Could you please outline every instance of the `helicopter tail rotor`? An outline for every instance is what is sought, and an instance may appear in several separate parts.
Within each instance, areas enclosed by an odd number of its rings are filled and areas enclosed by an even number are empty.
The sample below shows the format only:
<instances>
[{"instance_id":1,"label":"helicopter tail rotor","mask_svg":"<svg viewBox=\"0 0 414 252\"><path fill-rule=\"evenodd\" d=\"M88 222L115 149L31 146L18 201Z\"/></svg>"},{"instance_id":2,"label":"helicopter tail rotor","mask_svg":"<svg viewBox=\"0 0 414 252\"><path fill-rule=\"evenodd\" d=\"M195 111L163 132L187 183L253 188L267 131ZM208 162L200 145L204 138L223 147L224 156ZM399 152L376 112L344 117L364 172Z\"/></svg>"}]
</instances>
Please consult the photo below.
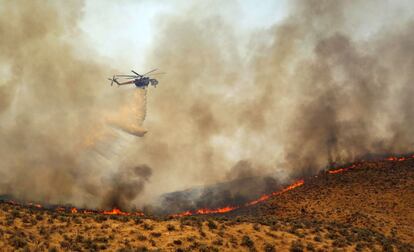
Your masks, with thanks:
<instances>
[{"instance_id":1,"label":"helicopter tail rotor","mask_svg":"<svg viewBox=\"0 0 414 252\"><path fill-rule=\"evenodd\" d=\"M111 81L111 86L113 86L114 81L118 86L119 84L119 83L114 75L111 80L111 78L109 78L107 79Z\"/></svg>"}]
</instances>

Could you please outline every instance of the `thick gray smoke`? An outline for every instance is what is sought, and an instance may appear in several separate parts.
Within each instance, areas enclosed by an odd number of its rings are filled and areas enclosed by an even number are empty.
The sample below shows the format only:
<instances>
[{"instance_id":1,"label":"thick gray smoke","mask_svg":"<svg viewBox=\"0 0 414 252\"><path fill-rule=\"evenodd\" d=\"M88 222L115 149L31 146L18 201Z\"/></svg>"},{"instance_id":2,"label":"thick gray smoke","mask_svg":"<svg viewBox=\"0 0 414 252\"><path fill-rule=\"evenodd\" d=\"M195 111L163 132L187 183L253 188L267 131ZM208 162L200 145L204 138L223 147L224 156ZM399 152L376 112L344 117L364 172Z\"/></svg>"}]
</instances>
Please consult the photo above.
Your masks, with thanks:
<instances>
[{"instance_id":1,"label":"thick gray smoke","mask_svg":"<svg viewBox=\"0 0 414 252\"><path fill-rule=\"evenodd\" d=\"M113 180L109 184L110 189L105 197L103 207L123 209L127 209L131 207L130 205L131 201L135 199L138 195L144 188L145 183L147 182L150 177L152 173L151 168L145 165L141 165L128 169L124 169L120 172L116 173L111 179Z\"/></svg>"},{"instance_id":2,"label":"thick gray smoke","mask_svg":"<svg viewBox=\"0 0 414 252\"><path fill-rule=\"evenodd\" d=\"M44 1L0 1L0 69L3 74L0 80L0 153L1 167L0 194L10 194L17 199L45 203L71 203L80 206L98 207L106 206L105 197L116 189L116 183L108 178L114 173L121 174L128 171L128 167L139 165L139 161L133 162L122 156L122 149L128 142L123 133L106 125L115 123L126 126L130 124L139 125L144 118L143 105L145 94L110 89L105 80L114 69L97 62L101 60L82 44L77 26L83 4L80 0L63 3ZM121 201L125 205L125 196ZM136 183L133 176L131 183ZM123 184L129 183L122 179ZM132 199L130 194L126 199ZM144 181L148 178L146 174Z\"/></svg>"},{"instance_id":3,"label":"thick gray smoke","mask_svg":"<svg viewBox=\"0 0 414 252\"><path fill-rule=\"evenodd\" d=\"M290 12L286 19L267 30L255 31L248 41L237 35L231 25L240 21L209 9L204 2L187 9L176 16L164 16L159 25L159 31L154 50L149 56L152 64L168 70L168 75L163 82L162 88L153 93L149 103L153 118L149 118L147 124L152 133L143 140L141 157L158 171L155 181L162 181L164 187L185 187L187 181L200 184L228 179L230 168L240 160L249 160L254 174L272 174L281 180L313 173L324 168L331 162L341 163L351 161L369 153L403 153L412 151L413 137L413 101L410 97L414 94L413 77L413 4L408 1L290 1ZM386 20L371 13L388 13ZM221 5L221 12L233 13ZM147 156L145 150L152 150Z\"/></svg>"},{"instance_id":4,"label":"thick gray smoke","mask_svg":"<svg viewBox=\"0 0 414 252\"><path fill-rule=\"evenodd\" d=\"M413 102L414 36L413 4L409 1L312 1L289 1L290 11L285 19L269 28L241 34L235 28L240 20L236 1L198 1L189 6L178 5L178 14L164 15L158 19L153 47L147 54L148 66L155 66L168 73L160 79L159 88L148 93L148 115L145 114L145 92L133 101L131 90L106 88L103 80L115 72L82 44L78 23L82 16L82 2L56 3L37 1L2 1L0 9L0 71L3 77L0 81L0 158L1 193L10 194L23 199L93 206L115 206L128 207L146 204L158 194L194 186L241 178L247 174L270 175L281 181L315 172L332 162L347 162L369 153L412 152L413 136ZM133 137L106 126L120 123L143 122L145 117L148 133L142 138ZM142 164L147 164L153 172L130 177L123 175ZM249 169L235 165L241 160L247 160ZM132 131L146 133L143 128L133 128ZM387 12L385 18L375 15Z\"/></svg>"}]
</instances>

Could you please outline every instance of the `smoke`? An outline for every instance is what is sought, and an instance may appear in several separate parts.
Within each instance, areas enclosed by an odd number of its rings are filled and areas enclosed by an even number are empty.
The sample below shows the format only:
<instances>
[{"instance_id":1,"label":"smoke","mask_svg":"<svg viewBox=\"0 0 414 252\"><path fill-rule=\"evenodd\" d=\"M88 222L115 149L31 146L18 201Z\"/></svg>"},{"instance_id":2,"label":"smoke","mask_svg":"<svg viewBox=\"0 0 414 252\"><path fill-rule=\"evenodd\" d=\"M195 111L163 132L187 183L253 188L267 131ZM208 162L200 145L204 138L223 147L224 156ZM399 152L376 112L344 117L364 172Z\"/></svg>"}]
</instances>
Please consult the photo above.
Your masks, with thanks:
<instances>
[{"instance_id":1,"label":"smoke","mask_svg":"<svg viewBox=\"0 0 414 252\"><path fill-rule=\"evenodd\" d=\"M0 81L0 157L2 161L0 191L23 199L101 207L143 205L161 193L252 176L272 176L281 181L313 173L333 162L348 162L370 153L400 153L413 151L413 110L414 24L412 3L408 1L313 1L289 1L289 12L284 20L262 30L246 31L237 28L243 15L236 1L198 1L187 7L177 2L178 13L164 14L157 21L154 41L146 56L148 66L155 66L168 73L159 77L160 85L146 94L144 90L110 89L102 82L115 71L83 44L78 22L82 17L82 1L73 1L69 3L2 1L0 9L0 72L3 77ZM142 164L147 164L146 173L134 172ZM140 135L144 138L132 137L122 131ZM370 14L387 12L385 18ZM114 125L123 130L115 130L107 125ZM141 127L144 120L148 133Z\"/></svg>"},{"instance_id":2,"label":"smoke","mask_svg":"<svg viewBox=\"0 0 414 252\"><path fill-rule=\"evenodd\" d=\"M0 14L0 67L2 74L0 81L0 144L1 174L0 193L12 195L17 199L45 203L65 204L69 203L81 206L98 207L102 206L105 196L120 186L113 182L108 184L109 177L117 170L116 177L120 177L124 169L140 162L134 164L122 155L122 148L131 141L120 132L108 126L108 122L116 122L120 125L132 124L141 125L144 118L142 102L145 98L145 93L131 93L137 96L132 103L129 92L111 89L104 80L115 71L110 67L97 62L104 62L83 45L78 25L83 5L82 1L72 1L68 3L37 1L1 1ZM134 193L129 193L118 200L123 204L137 194L141 189L134 189ZM130 119L125 123L121 120L123 115ZM130 183L135 186L135 177ZM128 183L122 178L122 184ZM134 108L128 110L128 105Z\"/></svg>"},{"instance_id":3,"label":"smoke","mask_svg":"<svg viewBox=\"0 0 414 252\"><path fill-rule=\"evenodd\" d=\"M208 11L202 2L185 9L178 15L163 16L158 26L158 33L153 51L149 55L150 65L155 65L168 72L157 92L151 93L149 104L151 115L147 123L152 133L143 140L141 157L158 171L154 176L163 186L161 190L184 188L190 183L202 185L227 180L229 173L237 173L232 167L241 160L249 160L254 175L270 174L282 180L312 174L334 162L341 163L351 161L370 153L402 153L412 151L413 138L412 125L413 100L409 98L413 95L412 75L413 59L413 21L412 4L407 2L365 1L340 2L334 1L292 1L286 19L266 30L254 31L248 40L238 34L233 25L239 21L231 16L238 7L220 6L220 11ZM385 20L369 13L389 13ZM154 191L161 187L155 184L149 187Z\"/></svg>"},{"instance_id":4,"label":"smoke","mask_svg":"<svg viewBox=\"0 0 414 252\"><path fill-rule=\"evenodd\" d=\"M144 189L145 184L151 176L152 172L151 168L145 165L141 165L128 169L123 169L121 173L117 173L112 177L112 181L109 184L111 189L108 191L103 204L104 207L109 208L127 209L131 207L131 201L135 199L140 192Z\"/></svg>"}]
</instances>

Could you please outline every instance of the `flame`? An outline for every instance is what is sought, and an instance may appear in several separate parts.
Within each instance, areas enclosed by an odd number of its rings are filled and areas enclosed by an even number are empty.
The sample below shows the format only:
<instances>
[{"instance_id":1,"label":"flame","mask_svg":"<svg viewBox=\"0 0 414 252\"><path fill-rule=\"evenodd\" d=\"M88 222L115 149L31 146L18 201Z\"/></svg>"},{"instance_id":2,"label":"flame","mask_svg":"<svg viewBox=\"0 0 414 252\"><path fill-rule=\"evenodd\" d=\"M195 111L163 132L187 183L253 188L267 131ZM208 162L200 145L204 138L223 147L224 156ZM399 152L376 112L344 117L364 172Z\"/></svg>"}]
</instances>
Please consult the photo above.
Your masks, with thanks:
<instances>
[{"instance_id":1,"label":"flame","mask_svg":"<svg viewBox=\"0 0 414 252\"><path fill-rule=\"evenodd\" d=\"M227 206L227 207L212 209L205 208L194 210L196 211L186 211L181 213L170 215L173 217L180 217L194 215L202 215L211 214L224 213L232 211L238 208L238 207Z\"/></svg>"},{"instance_id":2,"label":"flame","mask_svg":"<svg viewBox=\"0 0 414 252\"><path fill-rule=\"evenodd\" d=\"M171 215L173 217L180 217L194 215L200 215L211 214L224 213L232 211L237 209L241 207L242 206L225 206L227 207L212 209L204 208L195 210L193 211L186 211L184 212ZM279 195L288 191L296 188L303 185L304 184L304 180L302 179L297 181L285 188L280 191L274 192L270 194L263 195L258 199L247 203L243 206L249 206L254 205L260 202L266 201L268 199L273 196Z\"/></svg>"},{"instance_id":3,"label":"flame","mask_svg":"<svg viewBox=\"0 0 414 252\"><path fill-rule=\"evenodd\" d=\"M242 206L229 206L223 208L213 209L209 209L205 208L192 211L187 211L176 214L170 215L173 217L180 217L194 215L212 214L219 213L224 213L232 211L241 207ZM302 179L301 179L288 186L282 190L263 195L259 198L247 203L243 206L250 206L255 205L261 202L265 201L274 196L277 196L301 186L306 182ZM331 169L326 172L329 174L337 174L341 173L360 167L364 164L364 160L353 164L351 166L334 169ZM388 161L399 162L414 159L414 155L410 155L412 156L407 156L403 157L391 156L379 161Z\"/></svg>"},{"instance_id":4,"label":"flame","mask_svg":"<svg viewBox=\"0 0 414 252\"><path fill-rule=\"evenodd\" d=\"M86 214L96 214L97 212L92 210L88 210L86 209L81 211L83 212L81 213Z\"/></svg>"},{"instance_id":5,"label":"flame","mask_svg":"<svg viewBox=\"0 0 414 252\"><path fill-rule=\"evenodd\" d=\"M181 217L185 216L196 215L217 214L226 213L237 209L243 207L251 206L267 200L273 196L277 196L301 186L306 182L302 179L296 181L290 185L282 189L282 190L263 195L257 199L240 206L228 206L220 208L212 209L205 208L194 210L190 210L183 212L171 215L171 217ZM110 210L98 211L100 210L82 209L78 209L74 207L70 208L66 207L58 206L53 208L56 212L69 212L73 214L79 213L86 214L99 214L112 215L135 216L144 216L144 212L124 212L117 208ZM361 167L367 162L365 161L359 161L361 162L356 162L350 166L335 169L331 169L326 172L329 174L338 174L354 169ZM381 160L377 160L376 162L400 162L414 159L414 155L409 156L391 156ZM26 205L34 207L41 209L46 209L42 205L35 203L30 202L28 203L21 203L11 200L7 200L6 203L13 205Z\"/></svg>"},{"instance_id":6,"label":"flame","mask_svg":"<svg viewBox=\"0 0 414 252\"><path fill-rule=\"evenodd\" d=\"M32 206L38 208L43 208L42 205L30 202L30 203L27 204L30 206Z\"/></svg>"},{"instance_id":7,"label":"flame","mask_svg":"<svg viewBox=\"0 0 414 252\"><path fill-rule=\"evenodd\" d=\"M399 161L399 162L414 158L414 155L413 155L409 157L389 157L385 159L388 161Z\"/></svg>"},{"instance_id":8,"label":"flame","mask_svg":"<svg viewBox=\"0 0 414 252\"><path fill-rule=\"evenodd\" d=\"M102 213L106 215L117 215L132 216L130 215L137 216L141 216L145 215L141 212L124 212L117 208L114 208L114 209L107 211L103 211Z\"/></svg>"},{"instance_id":9,"label":"flame","mask_svg":"<svg viewBox=\"0 0 414 252\"><path fill-rule=\"evenodd\" d=\"M196 214L206 214L221 213L225 213L233 210L237 208L235 207L228 206L226 207L215 209L208 209L206 208L202 209L198 209L196 212Z\"/></svg>"},{"instance_id":10,"label":"flame","mask_svg":"<svg viewBox=\"0 0 414 252\"><path fill-rule=\"evenodd\" d=\"M129 215L128 213L120 211L122 210L115 208L109 211L103 211L103 214L110 215Z\"/></svg>"},{"instance_id":11,"label":"flame","mask_svg":"<svg viewBox=\"0 0 414 252\"><path fill-rule=\"evenodd\" d=\"M360 167L365 163L362 162L357 162L350 166L336 169L333 169L326 171L330 174L337 174L345 172L349 170L354 169ZM391 156L379 161L385 161L400 162L408 160L414 159L414 155L410 155L412 156L403 156L399 157L395 156Z\"/></svg>"},{"instance_id":12,"label":"flame","mask_svg":"<svg viewBox=\"0 0 414 252\"><path fill-rule=\"evenodd\" d=\"M263 195L258 199L250 202L245 205L248 206L249 206L257 204L264 201L268 200L270 197L279 195L291 190L292 190L303 185L305 183L303 179L297 181L285 188L280 191L274 192L270 194Z\"/></svg>"},{"instance_id":13,"label":"flame","mask_svg":"<svg viewBox=\"0 0 414 252\"><path fill-rule=\"evenodd\" d=\"M353 166L342 168L341 168L333 170L329 170L328 173L331 174L336 174L344 172L357 167L356 165L351 165Z\"/></svg>"}]
</instances>

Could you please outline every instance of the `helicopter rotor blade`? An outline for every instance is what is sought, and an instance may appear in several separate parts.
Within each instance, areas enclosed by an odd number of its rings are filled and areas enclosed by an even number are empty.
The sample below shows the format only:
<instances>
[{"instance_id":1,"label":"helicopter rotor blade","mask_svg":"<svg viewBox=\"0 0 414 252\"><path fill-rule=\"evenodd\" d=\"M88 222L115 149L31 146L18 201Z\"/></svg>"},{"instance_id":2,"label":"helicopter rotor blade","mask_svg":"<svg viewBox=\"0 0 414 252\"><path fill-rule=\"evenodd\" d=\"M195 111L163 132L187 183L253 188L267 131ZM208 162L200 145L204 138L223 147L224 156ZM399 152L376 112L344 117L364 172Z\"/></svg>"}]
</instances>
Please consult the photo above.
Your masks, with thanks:
<instances>
[{"instance_id":1,"label":"helicopter rotor blade","mask_svg":"<svg viewBox=\"0 0 414 252\"><path fill-rule=\"evenodd\" d=\"M144 76L142 75L141 75L133 70L131 70L131 71L140 77Z\"/></svg>"},{"instance_id":2,"label":"helicopter rotor blade","mask_svg":"<svg viewBox=\"0 0 414 252\"><path fill-rule=\"evenodd\" d=\"M116 76L121 77L136 77L136 75L121 74L117 74L113 76L115 76L118 77Z\"/></svg>"},{"instance_id":3,"label":"helicopter rotor blade","mask_svg":"<svg viewBox=\"0 0 414 252\"><path fill-rule=\"evenodd\" d=\"M157 70L159 69L156 69L158 68L154 69L142 75L144 76Z\"/></svg>"},{"instance_id":4,"label":"helicopter rotor blade","mask_svg":"<svg viewBox=\"0 0 414 252\"><path fill-rule=\"evenodd\" d=\"M141 77L137 76L116 76L117 79L138 79Z\"/></svg>"},{"instance_id":5,"label":"helicopter rotor blade","mask_svg":"<svg viewBox=\"0 0 414 252\"><path fill-rule=\"evenodd\" d=\"M158 75L167 74L164 72L160 72L162 73L156 73L150 74L150 76L154 75Z\"/></svg>"}]
</instances>

